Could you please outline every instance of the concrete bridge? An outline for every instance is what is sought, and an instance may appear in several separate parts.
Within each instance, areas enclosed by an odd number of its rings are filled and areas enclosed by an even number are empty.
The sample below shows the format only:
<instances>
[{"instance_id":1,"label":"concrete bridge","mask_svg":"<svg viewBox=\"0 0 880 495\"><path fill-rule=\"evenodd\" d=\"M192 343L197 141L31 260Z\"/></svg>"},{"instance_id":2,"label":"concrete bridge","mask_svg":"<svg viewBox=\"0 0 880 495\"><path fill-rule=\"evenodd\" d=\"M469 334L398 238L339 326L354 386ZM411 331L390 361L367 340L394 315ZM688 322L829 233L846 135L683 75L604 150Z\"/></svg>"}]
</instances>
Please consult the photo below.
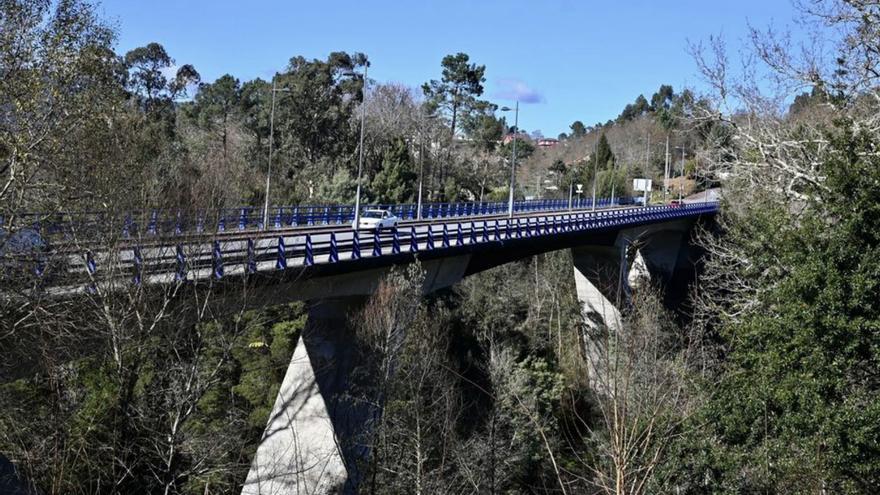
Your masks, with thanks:
<instances>
[{"instance_id":1,"label":"concrete bridge","mask_svg":"<svg viewBox=\"0 0 880 495\"><path fill-rule=\"evenodd\" d=\"M355 464L361 453L347 441L366 423L365 412L353 409L343 398L349 385L354 339L346 317L363 304L393 267L419 261L424 273L423 294L449 287L469 275L536 254L565 249L571 249L578 297L589 322L614 327L619 318L618 303L626 299L630 269L634 266L662 286L668 286L679 271L692 269L688 248L691 229L700 218L716 214L717 203L598 209L561 207L519 212L510 217L495 212L405 220L394 230L354 232L347 224L280 226L268 229L221 230L160 236L117 239L112 247L95 243L62 253L65 276L46 290L59 297L98 289L111 290L119 284L211 284L213 288L234 287L246 280L252 288L251 299L268 304L307 300L310 318L293 355L242 493L247 494L305 494L350 491L358 476Z\"/></svg>"}]
</instances>

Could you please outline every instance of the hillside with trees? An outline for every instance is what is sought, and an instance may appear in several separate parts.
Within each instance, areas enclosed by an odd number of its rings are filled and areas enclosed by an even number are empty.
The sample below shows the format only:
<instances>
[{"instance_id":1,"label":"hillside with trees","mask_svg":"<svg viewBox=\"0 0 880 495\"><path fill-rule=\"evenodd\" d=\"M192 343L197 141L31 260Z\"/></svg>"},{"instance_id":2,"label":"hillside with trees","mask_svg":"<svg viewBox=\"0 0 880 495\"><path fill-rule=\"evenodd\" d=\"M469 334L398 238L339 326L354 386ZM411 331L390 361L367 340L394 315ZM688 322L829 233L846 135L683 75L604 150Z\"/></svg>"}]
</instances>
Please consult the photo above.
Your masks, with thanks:
<instances>
[{"instance_id":1,"label":"hillside with trees","mask_svg":"<svg viewBox=\"0 0 880 495\"><path fill-rule=\"evenodd\" d=\"M636 284L617 332L589 324L578 301L569 251L546 253L474 275L449 289L422 297L419 265L394 272L350 321L362 354L353 357L360 380L350 399L381 406L382 413L357 444L371 453L360 466L360 493L706 494L711 493L868 494L880 492L880 108L880 5L866 0L819 0L801 3L801 25L813 30L817 46L793 46L787 34L753 28L743 46L728 47L716 36L690 47L706 91L663 86L624 105L617 119L591 125L576 120L552 148L518 142L517 197L565 197L575 183L602 196L632 195L631 178L654 179L653 199L660 203L669 147L670 198L714 186L724 190L718 221L695 239L705 254L686 303L671 305L651 283ZM270 147L272 151L271 204L353 203L360 151L364 156L365 202L413 202L422 179L427 201L506 200L512 148L503 136L519 132L485 94L485 66L465 53L448 54L419 88L363 78L370 62L367 54L336 52L315 60L294 54L272 79L241 80L231 73L206 82L189 60L177 60L158 41L119 54L116 29L89 0L0 0L0 227L10 230L81 210L117 220L125 211L161 208L192 210L263 204ZM255 307L246 286L235 305L182 288L137 287L65 300L35 291L37 275L9 269L12 256L0 248L0 477L6 460L16 468L15 481L44 494L146 493L197 494L239 493L308 314L305 304ZM86 249L89 232L74 231L65 246ZM746 71L735 70L731 53L745 51ZM362 114L366 122L363 149L359 147Z\"/></svg>"}]
</instances>

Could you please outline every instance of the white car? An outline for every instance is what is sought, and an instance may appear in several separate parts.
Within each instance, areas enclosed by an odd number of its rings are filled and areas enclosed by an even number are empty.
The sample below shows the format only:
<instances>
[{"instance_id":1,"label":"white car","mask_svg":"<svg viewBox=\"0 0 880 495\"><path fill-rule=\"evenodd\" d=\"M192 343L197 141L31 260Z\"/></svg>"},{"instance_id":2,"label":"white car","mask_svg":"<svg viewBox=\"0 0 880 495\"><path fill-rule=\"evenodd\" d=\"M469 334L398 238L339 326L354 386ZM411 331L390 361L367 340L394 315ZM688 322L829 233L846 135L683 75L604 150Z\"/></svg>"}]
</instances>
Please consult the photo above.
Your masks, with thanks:
<instances>
[{"instance_id":1,"label":"white car","mask_svg":"<svg viewBox=\"0 0 880 495\"><path fill-rule=\"evenodd\" d=\"M355 229L371 229L380 230L384 228L394 228L397 226L399 219L387 210L375 209L368 209L361 214L358 224L352 223L352 227Z\"/></svg>"}]
</instances>

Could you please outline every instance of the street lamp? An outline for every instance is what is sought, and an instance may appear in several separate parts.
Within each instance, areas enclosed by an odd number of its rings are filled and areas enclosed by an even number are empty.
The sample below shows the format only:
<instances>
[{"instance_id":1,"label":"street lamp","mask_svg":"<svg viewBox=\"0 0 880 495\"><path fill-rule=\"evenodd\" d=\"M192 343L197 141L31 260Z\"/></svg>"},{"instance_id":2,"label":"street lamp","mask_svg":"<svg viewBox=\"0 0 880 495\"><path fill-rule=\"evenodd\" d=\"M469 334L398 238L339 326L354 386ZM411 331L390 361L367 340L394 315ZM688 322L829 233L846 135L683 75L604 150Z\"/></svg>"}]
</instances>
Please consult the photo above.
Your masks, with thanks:
<instances>
[{"instance_id":1,"label":"street lamp","mask_svg":"<svg viewBox=\"0 0 880 495\"><path fill-rule=\"evenodd\" d=\"M290 92L290 88L277 88L275 79L273 76L272 93L272 98L270 114L270 125L269 148L265 193L263 215L263 229L266 230L268 223L268 210L270 190L271 169L274 147L274 117L276 94L278 92Z\"/></svg>"},{"instance_id":2,"label":"street lamp","mask_svg":"<svg viewBox=\"0 0 880 495\"><path fill-rule=\"evenodd\" d=\"M363 166L364 150L365 112L366 114L366 102L368 82L368 71L369 61L364 64L363 81L363 85L362 89L363 97L361 104L361 115L359 147L359 155L355 204L354 209L354 218L353 225L355 229L359 226L360 212L361 186L361 179ZM356 72L347 72L343 75L356 75Z\"/></svg>"},{"instance_id":3,"label":"street lamp","mask_svg":"<svg viewBox=\"0 0 880 495\"><path fill-rule=\"evenodd\" d=\"M594 162L594 174L592 188L592 200L591 211L596 211L596 191L598 171L598 142L599 138L598 137L594 146L594 152L593 156Z\"/></svg>"},{"instance_id":4,"label":"street lamp","mask_svg":"<svg viewBox=\"0 0 880 495\"><path fill-rule=\"evenodd\" d=\"M648 185L649 179L650 149L651 141L650 136L650 132L646 133L646 137L647 145L646 143L645 168L645 172L644 176L645 178L644 189L643 206L647 207L649 200L649 189Z\"/></svg>"},{"instance_id":5,"label":"street lamp","mask_svg":"<svg viewBox=\"0 0 880 495\"><path fill-rule=\"evenodd\" d=\"M417 219L422 220L422 203L423 189L424 167L424 134L425 120L437 119L437 115L431 115L425 116L423 113L423 120L420 124L419 134L420 136L420 151L419 156L420 164L419 181L417 203Z\"/></svg>"},{"instance_id":6,"label":"street lamp","mask_svg":"<svg viewBox=\"0 0 880 495\"><path fill-rule=\"evenodd\" d=\"M513 217L514 201L515 175L516 155L517 133L519 133L518 122L518 101L517 99L514 111L515 111L515 119L513 140L512 159L511 168L510 189L509 200L508 217ZM511 110L511 108L505 106L500 109L503 113Z\"/></svg>"}]
</instances>

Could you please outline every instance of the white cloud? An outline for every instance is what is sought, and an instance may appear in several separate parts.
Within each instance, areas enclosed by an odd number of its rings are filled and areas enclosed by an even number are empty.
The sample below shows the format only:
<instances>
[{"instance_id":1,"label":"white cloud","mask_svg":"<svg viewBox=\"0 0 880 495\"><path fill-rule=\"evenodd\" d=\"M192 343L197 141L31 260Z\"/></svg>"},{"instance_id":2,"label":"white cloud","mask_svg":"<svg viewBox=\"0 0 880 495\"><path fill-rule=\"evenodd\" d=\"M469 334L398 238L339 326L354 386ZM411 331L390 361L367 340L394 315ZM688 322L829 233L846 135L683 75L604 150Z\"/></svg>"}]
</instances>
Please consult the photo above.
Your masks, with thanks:
<instances>
[{"instance_id":1,"label":"white cloud","mask_svg":"<svg viewBox=\"0 0 880 495\"><path fill-rule=\"evenodd\" d=\"M512 100L518 101L522 103L545 103L544 96L537 90L528 86L525 82L515 78L504 78L496 81L498 88L494 96L499 99Z\"/></svg>"}]
</instances>

